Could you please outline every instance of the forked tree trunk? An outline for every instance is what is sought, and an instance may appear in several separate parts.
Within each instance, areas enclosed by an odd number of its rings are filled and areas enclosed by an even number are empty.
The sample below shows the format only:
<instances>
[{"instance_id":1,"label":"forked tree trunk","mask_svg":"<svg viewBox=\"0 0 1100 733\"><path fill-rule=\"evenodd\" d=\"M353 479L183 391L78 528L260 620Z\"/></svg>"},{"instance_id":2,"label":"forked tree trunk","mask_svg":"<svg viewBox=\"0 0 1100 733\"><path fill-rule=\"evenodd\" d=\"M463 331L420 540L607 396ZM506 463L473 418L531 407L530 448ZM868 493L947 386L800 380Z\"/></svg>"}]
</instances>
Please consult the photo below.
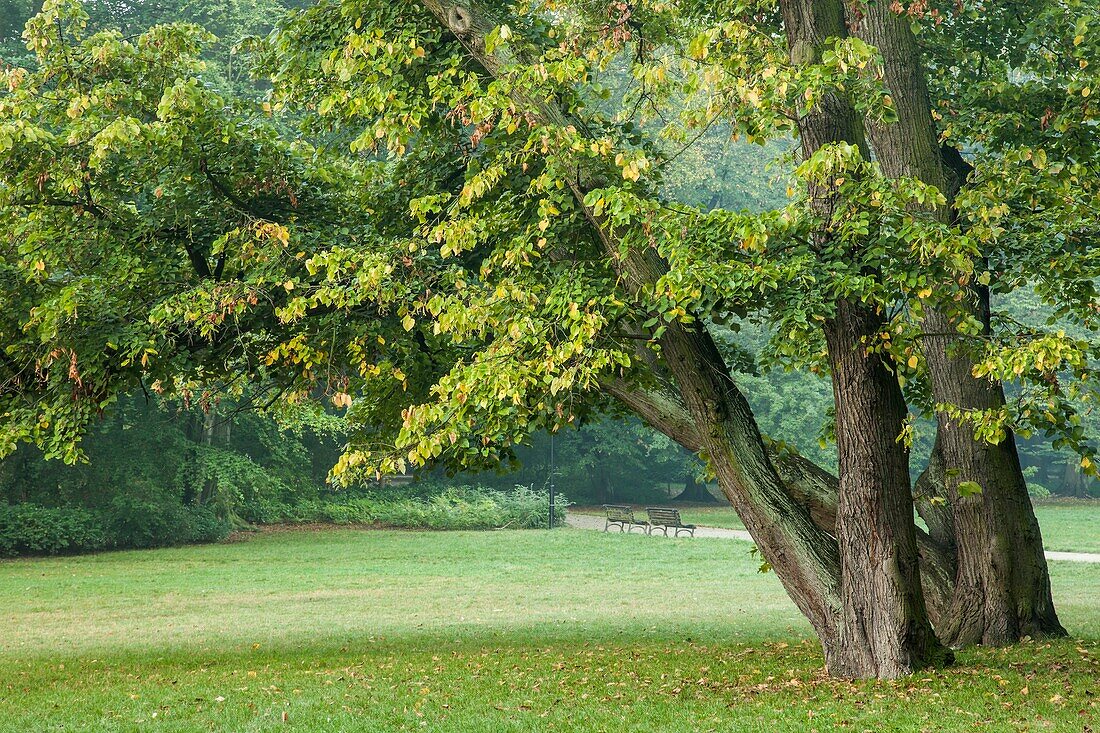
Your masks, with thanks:
<instances>
[{"instance_id":1,"label":"forked tree trunk","mask_svg":"<svg viewBox=\"0 0 1100 733\"><path fill-rule=\"evenodd\" d=\"M933 634L923 595L909 478L907 449L899 440L907 410L896 376L880 356L868 353L864 339L878 336L882 320L864 307L841 301L825 329L834 390L840 475L836 530L841 560L841 610L837 656L829 670L837 676L895 678L929 666L940 666L953 660ZM791 63L797 66L819 63L828 40L847 36L842 0L780 0ZM823 146L836 142L857 146L869 158L860 115L842 92L828 92L813 108L803 111L797 123L803 159L808 159ZM820 221L830 221L836 205L836 193L831 183L810 183L810 206ZM816 235L823 245L828 234L824 232Z\"/></svg>"},{"instance_id":2,"label":"forked tree trunk","mask_svg":"<svg viewBox=\"0 0 1100 733\"><path fill-rule=\"evenodd\" d=\"M842 561L841 576L842 622L840 626L840 666L842 676L894 678L928 666L940 666L951 658L934 634L925 609L913 517L908 448L901 437L908 410L892 365L882 356L869 350L881 331L884 322L864 305L842 301L825 329L835 397L837 446L840 459L840 488L836 527Z\"/></svg>"},{"instance_id":3,"label":"forked tree trunk","mask_svg":"<svg viewBox=\"0 0 1100 733\"><path fill-rule=\"evenodd\" d=\"M823 645L829 672L844 676L882 675L891 677L910 672L930 658L927 640L916 623L908 634L894 641L878 638L878 629L898 629L923 612L918 583L909 575L910 588L903 603L881 602L874 592L861 595L864 605L849 616L852 624L867 624L867 611L889 619L872 625L869 661L856 663L851 660L869 658L865 649L845 649L844 644L863 645L869 635L853 629L840 635L840 559L836 540L816 524L805 506L795 499L775 470L748 404L732 380L716 345L704 328L673 321L658 340L663 358L674 380L689 419L725 493L794 602L813 625ZM578 161L576 177L568 183L627 290L637 296L651 289L669 269L651 248L623 246L623 234L584 204L585 194L603 183L606 174ZM512 50L488 52L485 37L500 24L493 8L487 4L446 0L421 0L422 4L453 33L488 73L499 79L510 64L530 62ZM582 130L558 107L516 91L512 100L545 124ZM852 522L892 523L898 507L859 506L857 494L850 505ZM894 531L913 533L912 514ZM823 36L805 50L814 55ZM904 582L895 575L892 583L895 588Z\"/></svg>"},{"instance_id":4,"label":"forked tree trunk","mask_svg":"<svg viewBox=\"0 0 1100 733\"><path fill-rule=\"evenodd\" d=\"M973 429L939 413L937 448L943 463L946 499L950 502L957 570L951 607L939 629L941 639L955 647L975 643L1000 645L1015 642L1025 635L1065 635L1055 612L1039 527L1030 502L1012 433L996 445L975 439ZM895 124L869 123L870 135L883 172L892 177L912 177L937 187L951 201L964 180L945 161L931 113L930 97L917 43L906 19L895 15L884 2L850 7L852 25L861 38L879 49L884 59L885 80L894 99L899 121ZM923 323L927 335L923 345L931 376L934 401L971 409L996 409L1005 405L1002 385L972 376L973 363L956 336L958 325L941 312L930 308ZM988 288L976 287L977 315L989 324ZM960 495L958 485L969 481L981 487L981 495ZM953 217L950 205L936 213L946 222Z\"/></svg>"}]
</instances>

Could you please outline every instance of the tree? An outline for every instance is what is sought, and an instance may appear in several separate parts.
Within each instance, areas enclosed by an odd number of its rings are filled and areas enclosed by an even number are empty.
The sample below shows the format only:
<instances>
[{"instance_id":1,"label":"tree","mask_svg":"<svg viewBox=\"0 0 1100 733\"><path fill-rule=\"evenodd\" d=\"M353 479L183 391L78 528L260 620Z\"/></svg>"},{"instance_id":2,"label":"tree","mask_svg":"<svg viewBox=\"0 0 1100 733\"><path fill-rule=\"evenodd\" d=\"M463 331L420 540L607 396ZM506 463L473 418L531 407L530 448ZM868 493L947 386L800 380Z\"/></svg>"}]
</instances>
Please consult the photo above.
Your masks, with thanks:
<instances>
[{"instance_id":1,"label":"tree","mask_svg":"<svg viewBox=\"0 0 1100 733\"><path fill-rule=\"evenodd\" d=\"M544 490L549 485L552 463L555 488L575 504L630 503L653 503L668 498L668 484L683 482L685 475L701 474L702 468L697 459L665 435L653 430L632 416L617 415L600 418L570 430L532 436L529 445L518 446L516 452L518 467L502 465L503 473L478 475L478 482L502 488L523 484Z\"/></svg>"},{"instance_id":2,"label":"tree","mask_svg":"<svg viewBox=\"0 0 1100 733\"><path fill-rule=\"evenodd\" d=\"M1002 240L1001 193L965 227L942 216L948 193L916 176L889 173L871 159L864 131L901 116L879 77L876 50L848 32L840 2L741 5L552 3L523 11L438 0L383 2L323 2L294 16L259 52L275 87L268 109L305 115L305 137L283 142L262 110L228 101L202 82L195 60L205 36L195 28L158 28L131 40L109 33L82 38L80 9L52 2L29 27L39 69L9 72L0 142L2 228L13 245L1 261L4 443L31 440L72 458L81 428L121 391L146 380L165 392L212 387L227 376L273 384L294 401L326 397L348 410L353 432L336 474L344 482L416 465L495 466L536 430L562 428L617 403L704 458L787 591L818 632L832 674L893 677L950 659L931 630L952 624L956 561L940 525L914 527L909 483L906 399L976 425L981 436L1001 443L1009 427L1047 423L1088 458L1088 444L1063 408L1025 415L936 401L923 343L926 310L937 309L974 334L973 282L986 278L993 251L1017 284L1040 278L1039 267ZM840 480L762 435L713 325L733 318L768 324L775 363L832 375ZM755 214L689 204L661 196L663 168L720 118L752 141L800 134L800 153L788 206ZM1094 346L1050 332L1022 341L1008 333L980 340L971 374L1021 380L1048 398L1087 383ZM1072 254L1041 274L1048 292L1084 321L1088 250L1086 206L1076 207ZM622 58L630 58L632 86L611 112L602 106L600 72ZM923 478L940 501L947 472Z\"/></svg>"},{"instance_id":3,"label":"tree","mask_svg":"<svg viewBox=\"0 0 1100 733\"><path fill-rule=\"evenodd\" d=\"M297 493L316 493L335 457L322 439L301 443L269 418L244 412L271 399L260 390L255 399L225 400L204 391L170 405L142 390L120 399L107 420L96 426L87 446L88 464L74 467L52 465L28 448L0 461L0 482L10 499L45 504L72 502L95 508L115 495L126 495L128 487L137 486L145 493L165 495L170 502L200 505L217 505L219 513L235 518L243 500L255 505ZM233 68L233 47L248 35L268 33L278 16L293 4L263 0L223 3L215 7L208 3L117 3L101 0L84 4L90 29L116 29L127 35L159 24L185 21L198 22L218 35L218 41L200 48L204 71L218 87L228 89L233 98L259 94L242 63ZM0 13L0 53L6 61L32 62L20 34L42 3L15 3L8 13ZM311 462L320 460L320 472Z\"/></svg>"},{"instance_id":4,"label":"tree","mask_svg":"<svg viewBox=\"0 0 1100 733\"><path fill-rule=\"evenodd\" d=\"M975 437L972 427L949 411L939 410L934 461L942 466L951 508L952 538L957 566L950 624L940 629L941 638L952 644L981 643L1004 644L1029 634L1064 633L1055 614L1039 528L1031 507L1013 436L1009 430L996 442ZM877 47L883 56L883 78L892 93L897 116L890 124L872 121L868 128L884 172L891 177L915 177L934 187L948 198L934 213L948 225L957 216L952 207L955 195L965 184L971 169L952 146L942 149L921 55L909 18L882 4L849 7L849 22L863 40ZM934 307L924 311L924 351L928 366L933 400L965 411L1001 409L1006 403L1000 383L975 375L974 357L959 346L959 320ZM975 309L968 316L981 322L986 335L990 330L989 293L985 284L974 284ZM981 487L968 493L958 487Z\"/></svg>"},{"instance_id":5,"label":"tree","mask_svg":"<svg viewBox=\"0 0 1100 733\"><path fill-rule=\"evenodd\" d=\"M815 44L823 44L831 39L842 38L847 35L843 14L844 8L839 4L798 5L792 4L786 6L786 25L787 37L795 66L802 61L823 61L824 64L809 64L815 73L822 73L821 65L839 67L841 74L846 72L845 65L861 68L867 67L868 59L859 57L869 47L853 42L859 39L850 39L846 47L841 48L838 43L836 49L815 49ZM813 155L826 146L822 144L840 140L853 144L860 153L856 158L868 158L861 139L862 134L855 105L877 117L871 121L881 126L886 121L897 116L892 107L893 99L879 90L881 105L874 105L874 92L875 84L871 84L870 94L863 100L857 98L845 101L845 96L832 93L826 89L826 94L817 96L825 101L818 106L825 111L819 116L823 119L819 124L821 132L816 134L810 127L813 115L803 115L800 120L800 125L804 146L808 139L810 143L804 150L806 161L812 161ZM514 49L509 49L503 57L488 50L490 46L495 51L500 40L492 37L492 23L479 23L483 13L487 13L486 8L472 8L465 6L440 5L430 7L437 18L449 23L452 30L465 41L467 51L499 81L503 78L500 72L507 74L511 64L522 67L522 63L514 64L516 58ZM936 255L949 261L944 273L925 281L942 286L944 282L952 282L965 286L973 276L974 265L973 261L979 253L974 241L963 237L958 237L946 227L937 225L950 225L950 222L936 221L935 216L929 216L925 222L916 217L909 221L904 221L902 229L895 229L891 234L900 240L899 234L912 236L912 232L906 232L904 227L911 227L914 222L920 222L920 226L927 226L927 235L932 243L932 248ZM579 194L584 195L580 203L592 209L588 219L599 218L601 212L597 207L603 208L610 206L610 197L604 196L596 197L595 194L603 191L583 191L585 181L581 174L585 172L578 164L578 174L576 179L568 184L575 196ZM554 109L547 110L545 104L540 104L541 97L535 98L525 91L518 94L513 91L508 95L515 108L525 106L535 111L541 119L558 119L569 130L568 118L563 120ZM922 189L915 185L912 190L894 189L920 208L935 210L941 209L946 202L939 199L942 194L930 188ZM614 35L619 34L620 38L629 38L634 30L645 27L645 21L636 19L634 9L620 8L623 12L622 23L606 23L605 27L612 38L611 46L615 46ZM857 481L857 486L884 480L893 486L892 495L902 497L902 491L896 487L907 486L908 481L904 471L905 461L894 458L892 464L897 467L897 473L891 480L873 471ZM908 339L895 339L894 344L901 344L901 361L915 371L922 363L919 355L921 351L917 346L919 336L910 335ZM901 292L928 293L914 300L924 300L932 295L932 288L912 287L921 283L921 273L907 272L908 282L902 282ZM835 197L843 192L830 191L831 188L843 188L844 175L835 178L835 187L825 183L827 176L846 171L841 167L825 171L818 186L828 195L822 198ZM624 257L620 274L630 279L636 279L645 282L644 278L639 276L646 274L646 263L640 261L636 267L630 263L629 258ZM853 325L855 329L854 341L863 342L874 334L882 324L877 324L873 320ZM900 404L896 385L890 388L889 383L891 378L880 373L878 377L872 378L869 384L879 384L882 388L893 392L894 396L889 398L882 397L878 402L891 401L895 405ZM904 411L895 407L892 419L897 430L891 431L888 423L886 431L871 430L870 434L896 435L904 432ZM1048 614L1044 619L1041 613L1035 616L1032 628L1041 629L1046 624L1045 630L1052 633L1057 633L1061 630L1056 621ZM851 346L853 339L849 338L846 344L843 332L834 333L834 340L838 340L840 345L829 350L840 357L850 354L853 350ZM1040 550L1034 541L1024 548L1024 553L1030 553L1034 566L1040 570L1040 581L1045 571ZM1026 583L1018 582L1021 591L1025 593L1030 592L1039 604L1049 600L1049 591L1042 582L1035 584L1036 591L1023 590ZM623 171L630 177L637 177L638 165L632 165L638 158L633 159L620 153L620 158L627 161ZM901 498L901 503L895 509L895 516L886 524L896 524L902 522L902 517L906 515L906 498ZM654 65L657 69L647 68L641 63L634 76L644 79L645 75L651 72L658 75L668 67L661 68L659 63ZM908 541L901 533L896 550L912 559L912 550L902 550ZM864 79L857 73L854 78L845 80L858 92L862 92L859 86ZM627 219L641 207L636 205L633 212L626 206L622 206L613 213L620 214L625 211L627 215L621 218ZM881 202L882 192L866 191L860 192L867 196L875 206L876 193ZM949 241L959 248L955 253L948 252L945 258L944 243ZM857 453L865 441L856 439L849 449L850 453ZM654 280L661 277L660 265L649 269L648 273ZM893 373L898 371L899 361L886 364L885 373ZM999 536L999 541L1004 541L1006 536L1004 531L986 527L985 530ZM748 123L745 130L750 133L758 132L761 125L756 123ZM736 48L740 56L737 60L744 68L745 62L744 46ZM784 86L790 86L790 79L772 72L772 76L782 82ZM889 298L882 298L879 302L885 305L901 300L896 295ZM884 444L879 447L883 456L895 451L891 446ZM806 29L803 37L799 37L792 31L797 31L802 20ZM489 126L484 116L470 119L474 123ZM881 418L883 413L879 409L871 408L867 414ZM970 410L972 406L940 402L959 409ZM938 306L943 309L952 309L950 297L943 297L948 303ZM1026 617L1032 613L1026 610L1021 610L1021 615L1025 619L1025 623L1031 623ZM824 203L825 214L833 205L827 199ZM499 26L511 36L513 29L504 25ZM813 89L806 89L806 99L812 99ZM599 235L606 245L612 237L604 235ZM843 401L844 394L838 394L838 410ZM922 181L912 177L907 184L915 184ZM759 116L745 115L749 120L759 120ZM999 438L993 443L1001 445L1005 442L1004 438ZM969 487L977 483L961 481L963 485ZM758 96L750 101L757 107L759 100ZM890 310L879 306L876 310L880 313ZM851 471L846 471L842 464L842 474L852 475ZM836 73L836 68L827 68L823 71ZM902 621L902 628L908 628L908 622ZM912 310L919 317L918 308L914 306ZM862 172L853 166L856 176ZM920 601L916 600L911 604L919 607ZM956 548L939 548L950 552ZM930 312L937 312L935 307L929 307ZM861 302L868 300L865 292ZM930 300L929 305L934 306L935 300ZM641 158L639 162L646 163L646 158ZM912 586L911 578L905 585ZM696 360L705 364L707 359ZM879 423L864 423L865 425L874 424L878 427ZM953 268L957 275L949 274ZM971 379L970 374L965 374L966 379ZM834 362L833 367L839 366L839 362ZM599 228L599 222L592 222ZM698 279L691 284L698 285ZM708 39L703 35L704 44ZM974 443L973 439L968 439L969 443ZM955 474L947 474L948 479ZM582 141L577 147L584 146ZM911 205L903 201L904 206ZM677 263L673 262L673 271ZM963 293L963 299L969 296ZM954 261L950 261L953 257L958 258ZM948 562L955 562L952 557ZM511 45L506 42L500 45ZM756 94L758 90L750 90ZM676 430L674 425L670 431ZM914 253L910 252L911 260ZM705 45L701 50L706 51ZM835 103L828 100L835 99ZM501 115L506 119L508 115ZM624 203L622 199L617 203ZM756 124L756 129L751 128Z\"/></svg>"}]
</instances>

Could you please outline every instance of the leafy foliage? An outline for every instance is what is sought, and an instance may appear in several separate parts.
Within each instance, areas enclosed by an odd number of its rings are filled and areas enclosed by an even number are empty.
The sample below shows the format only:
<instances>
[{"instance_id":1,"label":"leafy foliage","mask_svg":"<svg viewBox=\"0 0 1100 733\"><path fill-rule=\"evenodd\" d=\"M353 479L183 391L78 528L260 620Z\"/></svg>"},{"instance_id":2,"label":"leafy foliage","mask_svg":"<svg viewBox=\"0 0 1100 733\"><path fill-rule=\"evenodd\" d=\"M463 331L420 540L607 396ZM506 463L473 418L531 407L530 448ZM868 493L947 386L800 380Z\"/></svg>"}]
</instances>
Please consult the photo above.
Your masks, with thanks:
<instances>
[{"instance_id":1,"label":"leafy foliage","mask_svg":"<svg viewBox=\"0 0 1100 733\"><path fill-rule=\"evenodd\" d=\"M314 522L372 525L408 529L455 530L518 529L544 529L549 525L549 498L548 493L517 485L506 491L469 486L454 486L436 490L420 487L409 490L390 488L342 498L336 497L325 500L303 501L277 508L278 513L265 514L264 521L293 523ZM563 522L568 501L563 495L556 498L555 525Z\"/></svg>"},{"instance_id":2,"label":"leafy foliage","mask_svg":"<svg viewBox=\"0 0 1100 733\"><path fill-rule=\"evenodd\" d=\"M0 557L19 555L45 554L50 555L94 551L106 548L112 544L112 538L100 517L84 509L66 508L53 509L30 504L0 505Z\"/></svg>"},{"instance_id":3,"label":"leafy foliage","mask_svg":"<svg viewBox=\"0 0 1100 733\"><path fill-rule=\"evenodd\" d=\"M49 1L27 29L35 63L6 71L0 131L0 224L9 245L0 259L0 336L3 340L0 451L34 441L50 456L76 460L85 425L138 385L207 405L250 380L298 404L321 398L348 412L353 432L336 474L347 484L414 467L496 468L537 431L583 423L608 408L609 381L647 388L667 381L658 340L674 324L749 324L771 340L759 353L764 365L827 375L820 329L841 299L859 300L884 315L884 328L865 348L889 356L917 411L968 418L982 439L998 441L1011 429L1048 437L1093 466L1087 413L1094 397L1096 151L1080 120L1091 121L1090 10L1034 0L1026 17L1000 9L957 14L932 6L911 13L935 65L943 137L961 146L976 168L949 225L932 216L944 193L914 180L889 180L858 146L826 145L793 170L779 156L797 116L841 88L873 120L894 117L876 51L854 38L830 41L819 59L792 65L771 3L639 3L621 23L587 2L546 2L502 11L485 39L501 68L484 69L420 2L322 1L288 18L266 42L248 44L274 86L268 100L252 102L209 55L213 37L193 25L159 26L133 36L96 28L78 2ZM978 412L933 403L928 393L920 317L930 305L956 314L982 375L1016 384L1018 399L1001 411ZM1003 318L988 337L966 308L973 283L990 283L1001 297L1032 291L1053 309L1049 321L1021 326ZM671 267L652 287L628 288L592 221L615 233L620 255L657 251ZM790 413L787 384L774 372L738 379L759 393L763 412ZM806 452L828 421L801 413L767 429ZM730 145L729 136L771 145L752 158L755 180L714 183L751 149ZM778 160L771 175L790 185L785 199L759 184L765 161ZM228 17L204 19L232 37L247 24ZM1049 52L1041 37L1065 38L1064 53ZM826 212L814 202L828 188L835 204ZM287 140L286 125L299 122L303 136Z\"/></svg>"}]
</instances>

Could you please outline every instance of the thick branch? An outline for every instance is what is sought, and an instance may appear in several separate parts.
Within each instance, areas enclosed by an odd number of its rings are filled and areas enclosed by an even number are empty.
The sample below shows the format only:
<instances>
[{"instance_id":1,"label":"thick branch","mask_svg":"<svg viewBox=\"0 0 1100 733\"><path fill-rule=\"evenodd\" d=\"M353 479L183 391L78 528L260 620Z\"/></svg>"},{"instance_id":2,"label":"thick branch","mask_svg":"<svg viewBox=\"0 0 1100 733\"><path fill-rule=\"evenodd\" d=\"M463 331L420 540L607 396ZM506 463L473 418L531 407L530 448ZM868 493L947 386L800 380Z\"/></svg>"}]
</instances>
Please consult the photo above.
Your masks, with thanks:
<instances>
[{"instance_id":1,"label":"thick branch","mask_svg":"<svg viewBox=\"0 0 1100 733\"><path fill-rule=\"evenodd\" d=\"M718 475L724 492L732 502L766 558L772 564L791 597L823 636L832 636L838 607L840 566L836 540L816 526L805 508L794 500L773 468L748 403L731 379L716 345L705 329L672 322L658 341L662 354L676 382L689 416L697 428L701 446ZM623 247L625 235L583 203L587 192L599 187L605 171L593 169L590 160L569 161L578 172L568 185L603 245L605 253L629 292L642 298L668 270L667 265L654 249ZM454 2L450 0L421 0L423 6L448 28L491 76L501 80L511 68L531 61L518 57L508 44L492 53L486 51L485 38L502 22L491 8L480 2ZM585 129L558 106L513 88L511 101L543 124L574 131Z\"/></svg>"}]
</instances>

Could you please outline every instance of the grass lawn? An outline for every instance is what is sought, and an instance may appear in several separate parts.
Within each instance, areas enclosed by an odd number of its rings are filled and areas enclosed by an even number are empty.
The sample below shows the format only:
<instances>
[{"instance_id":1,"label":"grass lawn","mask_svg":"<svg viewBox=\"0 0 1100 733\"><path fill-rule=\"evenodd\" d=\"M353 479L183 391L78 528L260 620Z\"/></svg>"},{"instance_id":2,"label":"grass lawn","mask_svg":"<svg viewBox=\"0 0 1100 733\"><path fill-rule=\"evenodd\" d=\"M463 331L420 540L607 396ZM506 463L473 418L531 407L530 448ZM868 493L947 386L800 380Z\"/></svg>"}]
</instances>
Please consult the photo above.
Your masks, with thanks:
<instances>
[{"instance_id":1,"label":"grass lawn","mask_svg":"<svg viewBox=\"0 0 1100 733\"><path fill-rule=\"evenodd\" d=\"M1043 536L1045 548L1049 550L1100 553L1100 500L1055 500L1036 502L1035 510Z\"/></svg>"},{"instance_id":2,"label":"grass lawn","mask_svg":"<svg viewBox=\"0 0 1100 733\"><path fill-rule=\"evenodd\" d=\"M699 538L677 540L562 529L551 532L424 533L380 531L271 532L234 544L0 563L0 731L414 731L971 731L1076 731L1100 729L1100 565L1053 563L1055 594L1072 640L1029 643L1010 650L965 650L954 669L892 683L843 683L823 678L819 648L773 575L759 575L747 543Z\"/></svg>"}]
</instances>

